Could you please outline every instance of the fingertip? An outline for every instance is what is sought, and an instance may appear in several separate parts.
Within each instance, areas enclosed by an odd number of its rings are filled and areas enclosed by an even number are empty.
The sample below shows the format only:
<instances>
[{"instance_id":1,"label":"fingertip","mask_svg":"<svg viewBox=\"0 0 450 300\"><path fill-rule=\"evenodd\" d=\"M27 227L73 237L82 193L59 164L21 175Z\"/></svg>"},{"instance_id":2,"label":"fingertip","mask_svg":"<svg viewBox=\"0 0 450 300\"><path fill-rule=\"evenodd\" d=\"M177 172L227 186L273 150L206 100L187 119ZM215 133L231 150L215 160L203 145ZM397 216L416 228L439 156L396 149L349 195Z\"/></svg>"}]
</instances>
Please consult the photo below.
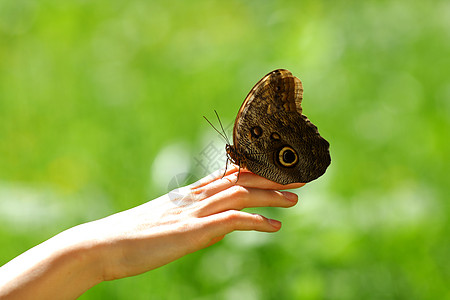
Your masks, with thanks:
<instances>
[{"instance_id":1,"label":"fingertip","mask_svg":"<svg viewBox=\"0 0 450 300\"><path fill-rule=\"evenodd\" d=\"M305 183L291 183L286 185L285 185L281 188L284 189L296 189L304 186L305 185L307 184Z\"/></svg>"},{"instance_id":2,"label":"fingertip","mask_svg":"<svg viewBox=\"0 0 450 300\"><path fill-rule=\"evenodd\" d=\"M298 195L294 193L286 191L283 191L281 192L282 194L285 198L286 199L295 205L298 201Z\"/></svg>"},{"instance_id":3,"label":"fingertip","mask_svg":"<svg viewBox=\"0 0 450 300\"><path fill-rule=\"evenodd\" d=\"M274 231L277 231L281 228L282 224L280 221L273 219L267 219L268 223L276 230Z\"/></svg>"}]
</instances>

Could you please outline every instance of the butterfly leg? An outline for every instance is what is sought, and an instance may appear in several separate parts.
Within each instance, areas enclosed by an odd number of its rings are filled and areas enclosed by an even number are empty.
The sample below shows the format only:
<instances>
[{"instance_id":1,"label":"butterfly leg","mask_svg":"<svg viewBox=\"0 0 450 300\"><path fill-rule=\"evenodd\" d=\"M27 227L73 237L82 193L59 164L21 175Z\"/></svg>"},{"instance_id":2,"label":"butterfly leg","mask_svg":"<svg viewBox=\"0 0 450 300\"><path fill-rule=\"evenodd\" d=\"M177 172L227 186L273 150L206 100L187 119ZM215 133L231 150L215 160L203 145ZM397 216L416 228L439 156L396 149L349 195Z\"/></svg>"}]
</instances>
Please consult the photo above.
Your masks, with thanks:
<instances>
[{"instance_id":1,"label":"butterfly leg","mask_svg":"<svg viewBox=\"0 0 450 300\"><path fill-rule=\"evenodd\" d=\"M225 170L222 176L222 178L225 176L227 169L229 159L227 155L226 165L225 166Z\"/></svg>"},{"instance_id":2,"label":"butterfly leg","mask_svg":"<svg viewBox=\"0 0 450 300\"><path fill-rule=\"evenodd\" d=\"M239 165L238 173L237 178L235 182L236 185L239 179L241 166Z\"/></svg>"}]
</instances>

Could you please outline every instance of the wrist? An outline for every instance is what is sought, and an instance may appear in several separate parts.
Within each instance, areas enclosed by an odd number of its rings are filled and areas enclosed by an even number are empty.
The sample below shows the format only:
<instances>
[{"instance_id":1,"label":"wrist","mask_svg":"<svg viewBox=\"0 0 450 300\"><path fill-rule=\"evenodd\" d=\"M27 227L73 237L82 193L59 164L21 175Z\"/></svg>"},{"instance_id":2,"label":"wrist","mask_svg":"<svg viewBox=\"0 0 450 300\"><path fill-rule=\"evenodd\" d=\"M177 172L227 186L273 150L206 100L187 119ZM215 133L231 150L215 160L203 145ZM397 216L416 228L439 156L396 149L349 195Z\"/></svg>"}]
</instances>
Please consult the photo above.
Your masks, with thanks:
<instances>
[{"instance_id":1,"label":"wrist","mask_svg":"<svg viewBox=\"0 0 450 300\"><path fill-rule=\"evenodd\" d=\"M102 244L99 239L96 238L95 233L94 223L85 223L69 229L55 236L56 243L61 246L61 251L59 258L62 264L68 264L67 269L71 271L69 276L71 276L73 281L78 282L79 286L84 289L82 292L103 281L103 265Z\"/></svg>"}]
</instances>

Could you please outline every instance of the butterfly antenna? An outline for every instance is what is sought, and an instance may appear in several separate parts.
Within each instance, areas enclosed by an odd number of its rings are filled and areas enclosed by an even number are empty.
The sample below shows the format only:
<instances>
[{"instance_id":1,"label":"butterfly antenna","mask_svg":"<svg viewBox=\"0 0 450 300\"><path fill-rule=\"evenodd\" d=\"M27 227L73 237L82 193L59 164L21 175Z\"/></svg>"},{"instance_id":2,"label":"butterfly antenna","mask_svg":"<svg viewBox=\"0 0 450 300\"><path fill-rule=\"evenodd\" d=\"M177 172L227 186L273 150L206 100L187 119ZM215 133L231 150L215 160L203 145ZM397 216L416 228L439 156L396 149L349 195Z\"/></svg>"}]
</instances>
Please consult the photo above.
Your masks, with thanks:
<instances>
[{"instance_id":1,"label":"butterfly antenna","mask_svg":"<svg viewBox=\"0 0 450 300\"><path fill-rule=\"evenodd\" d=\"M203 116L206 121L210 124L217 133L219 133L219 135L227 142L225 143L229 143L228 140L227 136L225 135L216 128L205 116Z\"/></svg>"},{"instance_id":2,"label":"butterfly antenna","mask_svg":"<svg viewBox=\"0 0 450 300\"><path fill-rule=\"evenodd\" d=\"M230 144L229 140L226 134L226 132L223 127L222 123L216 110L214 110L218 120L221 128L226 140L227 144Z\"/></svg>"}]
</instances>

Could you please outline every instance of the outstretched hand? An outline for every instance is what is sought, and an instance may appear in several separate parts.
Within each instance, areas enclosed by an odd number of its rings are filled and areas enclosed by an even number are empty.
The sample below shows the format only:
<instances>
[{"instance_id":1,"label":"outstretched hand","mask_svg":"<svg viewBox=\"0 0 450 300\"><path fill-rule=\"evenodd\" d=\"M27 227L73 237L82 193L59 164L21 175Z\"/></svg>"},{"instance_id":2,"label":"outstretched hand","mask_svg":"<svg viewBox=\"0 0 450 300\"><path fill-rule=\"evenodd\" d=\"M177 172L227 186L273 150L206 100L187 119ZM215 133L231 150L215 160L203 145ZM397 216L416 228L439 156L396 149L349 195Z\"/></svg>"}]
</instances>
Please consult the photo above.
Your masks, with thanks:
<instances>
[{"instance_id":1,"label":"outstretched hand","mask_svg":"<svg viewBox=\"0 0 450 300\"><path fill-rule=\"evenodd\" d=\"M9 299L48 299L58 295L58 299L74 299L101 281L111 280L136 275L154 269L219 241L227 234L236 230L253 230L265 232L277 232L281 226L280 222L262 216L241 211L249 207L292 207L298 202L297 194L277 190L297 188L305 185L301 183L281 185L241 169L239 174L237 165L233 167L224 174L219 171L189 186L177 189L163 196L131 209L91 222L74 227L59 234L22 254L0 268L0 298L5 296Z\"/></svg>"},{"instance_id":2,"label":"outstretched hand","mask_svg":"<svg viewBox=\"0 0 450 300\"><path fill-rule=\"evenodd\" d=\"M303 183L281 185L242 169L238 176L238 167L234 165L223 177L223 172L219 171L189 186L175 190L161 197L134 208L97 221L95 232L108 232L108 246L103 276L105 280L110 280L135 275L161 266L190 253L211 245L219 241L227 234L236 230L253 230L265 232L277 232L282 225L279 221L268 219L260 215L242 212L242 209L252 207L292 207L298 202L298 195L286 191L280 192L279 189L289 189L301 187Z\"/></svg>"}]
</instances>

